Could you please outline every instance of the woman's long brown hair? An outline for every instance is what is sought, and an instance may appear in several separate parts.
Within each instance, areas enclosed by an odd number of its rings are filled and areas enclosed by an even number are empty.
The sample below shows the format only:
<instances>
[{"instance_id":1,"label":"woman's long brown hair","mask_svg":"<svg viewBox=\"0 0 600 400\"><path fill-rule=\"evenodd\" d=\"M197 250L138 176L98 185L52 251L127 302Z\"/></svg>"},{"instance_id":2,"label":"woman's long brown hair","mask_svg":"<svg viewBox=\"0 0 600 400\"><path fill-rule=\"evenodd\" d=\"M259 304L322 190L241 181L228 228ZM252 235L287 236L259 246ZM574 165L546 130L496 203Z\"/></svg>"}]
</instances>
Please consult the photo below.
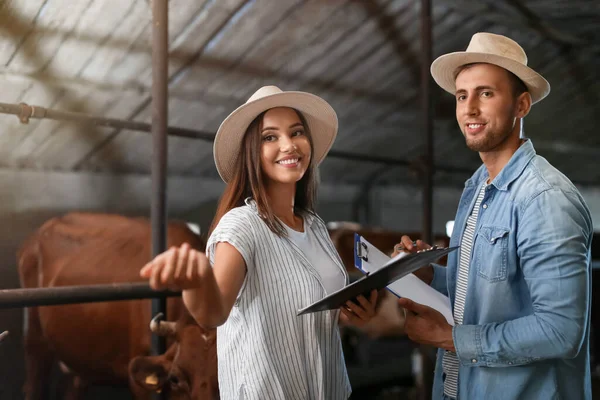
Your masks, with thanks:
<instances>
[{"instance_id":1,"label":"woman's long brown hair","mask_svg":"<svg viewBox=\"0 0 600 400\"><path fill-rule=\"evenodd\" d=\"M280 236L286 236L287 232L275 215L269 202L264 186L264 176L260 161L262 139L261 134L262 123L265 111L255 118L248 127L243 138L239 156L234 167L234 172L221 197L212 223L209 232L209 236L216 227L223 216L233 208L244 205L244 201L248 196L255 200L260 215L271 231ZM314 152L311 133L304 117L301 113L295 110L303 125L311 147L311 158L309 166L301 180L297 182L294 206L295 213L314 213L317 186L316 167L313 156Z\"/></svg>"}]
</instances>

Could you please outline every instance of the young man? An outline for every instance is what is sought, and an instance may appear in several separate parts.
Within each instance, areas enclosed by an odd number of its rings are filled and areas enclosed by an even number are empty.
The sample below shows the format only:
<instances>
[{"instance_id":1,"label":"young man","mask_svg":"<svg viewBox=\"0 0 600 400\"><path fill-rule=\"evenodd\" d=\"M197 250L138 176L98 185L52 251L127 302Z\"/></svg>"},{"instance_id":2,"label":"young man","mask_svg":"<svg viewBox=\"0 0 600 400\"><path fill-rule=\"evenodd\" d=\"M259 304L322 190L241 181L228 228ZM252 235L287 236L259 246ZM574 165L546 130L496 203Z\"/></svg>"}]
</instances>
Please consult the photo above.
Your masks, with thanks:
<instances>
[{"instance_id":1,"label":"young man","mask_svg":"<svg viewBox=\"0 0 600 400\"><path fill-rule=\"evenodd\" d=\"M483 164L466 183L458 208L450 245L461 247L449 256L447 268L434 265L420 270L416 275L451 298L455 323L453 328L438 311L405 299L398 301L407 310L406 332L413 341L439 347L433 392L433 399L591 399L589 352L592 223L589 211L578 190L565 176L536 153L531 141L520 137L521 123L533 104L543 99L550 92L550 85L543 77L528 67L525 52L517 43L506 37L487 33L476 33L466 51L444 55L432 62L431 71L436 83L456 97L456 117L468 147L480 154ZM405 236L397 250L416 251L411 239ZM418 240L416 248L429 247Z\"/></svg>"}]
</instances>

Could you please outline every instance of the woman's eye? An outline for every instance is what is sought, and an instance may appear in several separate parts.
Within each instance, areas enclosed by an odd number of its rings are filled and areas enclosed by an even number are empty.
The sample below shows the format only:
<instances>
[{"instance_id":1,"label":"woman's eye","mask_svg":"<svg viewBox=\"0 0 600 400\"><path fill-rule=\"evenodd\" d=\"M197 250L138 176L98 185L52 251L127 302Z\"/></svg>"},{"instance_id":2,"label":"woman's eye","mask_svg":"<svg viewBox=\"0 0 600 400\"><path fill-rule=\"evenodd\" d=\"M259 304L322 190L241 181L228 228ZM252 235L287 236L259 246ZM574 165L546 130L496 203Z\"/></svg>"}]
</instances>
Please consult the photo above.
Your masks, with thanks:
<instances>
[{"instance_id":1,"label":"woman's eye","mask_svg":"<svg viewBox=\"0 0 600 400\"><path fill-rule=\"evenodd\" d=\"M263 140L269 142L273 141L275 140L275 136L273 135L265 135L264 137L263 135Z\"/></svg>"},{"instance_id":2,"label":"woman's eye","mask_svg":"<svg viewBox=\"0 0 600 400\"><path fill-rule=\"evenodd\" d=\"M292 134L293 138L295 136L299 136L304 135L304 131L302 130L298 130L296 131Z\"/></svg>"}]
</instances>

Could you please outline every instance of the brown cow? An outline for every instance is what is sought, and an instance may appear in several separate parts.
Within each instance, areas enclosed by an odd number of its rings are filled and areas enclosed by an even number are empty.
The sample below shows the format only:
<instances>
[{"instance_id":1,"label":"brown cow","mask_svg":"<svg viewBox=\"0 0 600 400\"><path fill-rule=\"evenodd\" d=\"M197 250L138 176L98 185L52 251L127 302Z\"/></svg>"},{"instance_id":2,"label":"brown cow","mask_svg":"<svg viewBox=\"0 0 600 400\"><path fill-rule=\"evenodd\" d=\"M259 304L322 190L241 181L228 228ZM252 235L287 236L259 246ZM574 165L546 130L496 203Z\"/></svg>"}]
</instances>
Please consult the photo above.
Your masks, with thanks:
<instances>
[{"instance_id":1,"label":"brown cow","mask_svg":"<svg viewBox=\"0 0 600 400\"><path fill-rule=\"evenodd\" d=\"M175 339L176 345L171 346L165 354L157 357L147 356L135 357L129 364L131 390L136 398L142 398L150 392L154 391L158 392L164 391L169 399L177 400L213 399L218 397L218 385L216 371L217 356L216 351L216 330L203 330L187 312L185 318L181 318L176 323L172 322L158 321L160 314L151 321L151 330L157 334ZM195 379L189 379L190 370L194 372Z\"/></svg>"},{"instance_id":2,"label":"brown cow","mask_svg":"<svg viewBox=\"0 0 600 400\"><path fill-rule=\"evenodd\" d=\"M151 336L149 326L151 309L149 300L105 302L27 308L26 313L25 351L26 367L25 400L39 400L48 389L51 367L58 360L62 370L72 375L69 397L76 398L81 395L86 386L92 384L129 385L137 399L149 399L152 391L168 390L172 399L208 399L213 397L207 393L217 393L216 376L215 331L202 329L188 314L180 298L168 298L167 313L176 323L153 324L160 327L170 326L167 352L161 356L149 357ZM72 213L48 221L25 241L18 253L18 261L21 287L28 288L117 283L143 281L139 276L139 270L151 257L151 228L148 219L134 219L107 214ZM175 246L187 242L194 248L203 250L204 242L183 223L170 222L167 227L168 246ZM158 379L157 385L152 385L152 374L142 377L139 371L148 371L151 365ZM132 360L132 380L129 374L129 365ZM205 387L204 393L198 388Z\"/></svg>"}]
</instances>

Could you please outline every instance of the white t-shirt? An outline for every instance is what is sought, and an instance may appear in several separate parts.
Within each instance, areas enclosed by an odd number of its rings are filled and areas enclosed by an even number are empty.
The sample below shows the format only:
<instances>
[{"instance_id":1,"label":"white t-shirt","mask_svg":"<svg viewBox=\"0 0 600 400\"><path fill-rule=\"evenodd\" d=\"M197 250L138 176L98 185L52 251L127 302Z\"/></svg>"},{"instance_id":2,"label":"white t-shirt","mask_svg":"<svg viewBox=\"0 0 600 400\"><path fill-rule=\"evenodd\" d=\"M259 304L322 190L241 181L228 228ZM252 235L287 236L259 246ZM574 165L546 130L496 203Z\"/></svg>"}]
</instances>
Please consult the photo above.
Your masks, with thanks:
<instances>
[{"instance_id":1,"label":"white t-shirt","mask_svg":"<svg viewBox=\"0 0 600 400\"><path fill-rule=\"evenodd\" d=\"M333 259L328 255L316 239L312 230L306 228L306 220L304 223L304 232L298 232L283 224L287 230L290 240L299 247L301 251L321 277L321 281L328 295L342 288L345 284L345 278L342 274L339 267L335 264Z\"/></svg>"}]
</instances>

